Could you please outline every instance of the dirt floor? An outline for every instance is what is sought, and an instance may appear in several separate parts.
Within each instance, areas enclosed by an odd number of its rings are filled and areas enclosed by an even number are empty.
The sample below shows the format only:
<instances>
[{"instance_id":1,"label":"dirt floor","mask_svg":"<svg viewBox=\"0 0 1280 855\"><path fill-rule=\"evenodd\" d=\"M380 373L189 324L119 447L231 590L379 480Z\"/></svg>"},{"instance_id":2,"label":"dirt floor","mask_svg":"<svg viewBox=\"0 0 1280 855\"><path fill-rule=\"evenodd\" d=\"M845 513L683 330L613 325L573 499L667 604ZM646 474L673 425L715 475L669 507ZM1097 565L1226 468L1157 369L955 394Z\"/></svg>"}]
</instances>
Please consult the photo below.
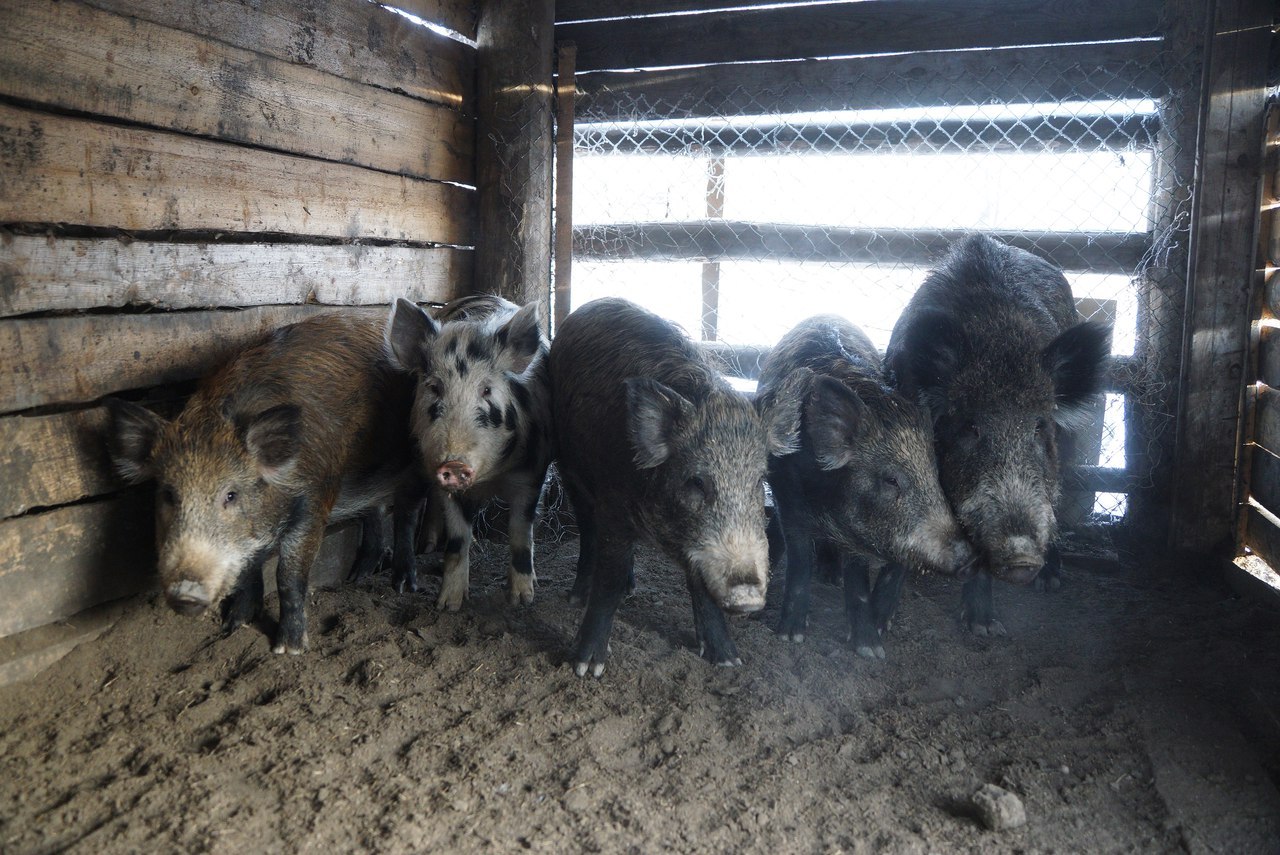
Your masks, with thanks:
<instances>
[{"instance_id":1,"label":"dirt floor","mask_svg":"<svg viewBox=\"0 0 1280 855\"><path fill-rule=\"evenodd\" d=\"M802 646L783 643L770 631L777 610L732 622L744 667L713 669L695 656L688 599L681 576L652 553L642 556L637 593L620 610L604 679L578 679L564 662L579 614L565 603L578 544L570 538L541 548L539 601L517 611L501 603L505 547L487 543L473 568L473 599L459 615L435 613L434 576L419 595L394 595L382 584L315 591L310 612L312 652L303 658L274 656L262 629L246 628L222 640L212 619L183 619L155 600L141 600L114 628L32 681L0 690L0 851L25 852L545 851L656 852L1277 852L1280 845L1280 610L1217 586L1192 585L1170 570L1135 571L1099 557L1069 561L1067 587L1053 595L999 587L996 596L1011 638L981 639L960 631L956 584L936 579L912 579L883 662L861 660L846 645L839 590L820 585L809 638ZM984 782L997 784L1022 798L1028 822L1017 830L989 831L978 820L971 797Z\"/></svg>"}]
</instances>

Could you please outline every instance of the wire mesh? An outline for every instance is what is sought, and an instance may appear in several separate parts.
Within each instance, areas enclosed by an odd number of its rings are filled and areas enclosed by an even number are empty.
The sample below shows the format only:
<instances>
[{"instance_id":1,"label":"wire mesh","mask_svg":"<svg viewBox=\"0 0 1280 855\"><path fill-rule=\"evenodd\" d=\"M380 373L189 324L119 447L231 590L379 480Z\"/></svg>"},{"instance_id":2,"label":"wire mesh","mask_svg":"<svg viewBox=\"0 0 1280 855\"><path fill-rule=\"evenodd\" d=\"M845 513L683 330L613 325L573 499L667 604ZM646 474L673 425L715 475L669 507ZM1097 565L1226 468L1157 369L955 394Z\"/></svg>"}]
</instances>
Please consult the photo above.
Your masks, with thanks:
<instances>
[{"instance_id":1,"label":"wire mesh","mask_svg":"<svg viewBox=\"0 0 1280 855\"><path fill-rule=\"evenodd\" d=\"M948 75L948 62L922 63L908 76L896 62L832 60L830 83L810 69L798 76L779 63L773 75L745 65L742 85L651 86L655 76L610 74L606 84L582 74L574 135L574 306L605 295L625 296L677 322L697 338L744 346L770 345L795 323L820 311L850 317L883 349L897 316L952 238L969 231L986 231L1050 259L1065 269L1083 315L1114 323L1114 393L1099 405L1097 434L1078 463L1128 472L1127 489L1144 486L1173 421L1168 379L1178 316L1166 303L1186 279L1184 253L1192 209L1184 124L1196 118L1177 93L1194 91L1195 62L1147 42L1097 52L1050 50L991 51L986 72ZM1125 492L1097 492L1086 513L1093 522L1118 522L1127 512ZM1137 441L1153 448L1140 456Z\"/></svg>"}]
</instances>

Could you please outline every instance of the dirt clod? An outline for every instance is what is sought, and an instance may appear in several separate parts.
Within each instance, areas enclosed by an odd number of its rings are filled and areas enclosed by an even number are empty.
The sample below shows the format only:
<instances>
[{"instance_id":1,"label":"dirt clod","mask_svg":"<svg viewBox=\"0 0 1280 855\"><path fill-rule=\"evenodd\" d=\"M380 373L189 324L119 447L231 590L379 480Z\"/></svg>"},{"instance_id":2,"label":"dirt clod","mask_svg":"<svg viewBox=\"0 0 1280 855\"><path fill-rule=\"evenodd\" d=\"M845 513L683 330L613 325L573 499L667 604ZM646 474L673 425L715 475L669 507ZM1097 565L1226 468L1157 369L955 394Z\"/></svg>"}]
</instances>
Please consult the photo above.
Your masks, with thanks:
<instances>
[{"instance_id":1,"label":"dirt clod","mask_svg":"<svg viewBox=\"0 0 1280 855\"><path fill-rule=\"evenodd\" d=\"M1022 800L1016 795L994 784L986 783L972 796L972 802L980 820L985 827L991 830L1006 830L1020 827L1026 823L1026 815Z\"/></svg>"}]
</instances>

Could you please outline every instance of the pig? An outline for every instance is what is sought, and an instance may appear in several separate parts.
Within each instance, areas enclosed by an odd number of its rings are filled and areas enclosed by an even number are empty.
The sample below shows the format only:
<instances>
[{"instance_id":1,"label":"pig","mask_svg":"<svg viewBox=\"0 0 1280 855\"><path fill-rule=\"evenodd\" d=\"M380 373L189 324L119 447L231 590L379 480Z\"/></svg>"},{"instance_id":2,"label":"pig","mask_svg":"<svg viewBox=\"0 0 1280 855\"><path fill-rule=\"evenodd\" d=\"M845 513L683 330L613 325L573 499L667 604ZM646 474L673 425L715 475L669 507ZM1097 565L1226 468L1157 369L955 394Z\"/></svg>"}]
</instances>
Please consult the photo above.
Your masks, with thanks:
<instances>
[{"instance_id":1,"label":"pig","mask_svg":"<svg viewBox=\"0 0 1280 855\"><path fill-rule=\"evenodd\" d=\"M498 496L509 505L510 566L508 576L508 599L512 605L529 604L534 600L533 526L552 451L546 362L547 344L540 331L540 314L535 302L521 308L496 296L474 296L449 304L441 311L442 323L409 301L397 300L386 327L386 348L394 363L415 377L416 394L410 419L419 475L429 485L431 506L442 509L446 537L443 577L437 608L457 612L469 594L469 556L474 518L489 500ZM399 591L417 591L416 573L396 574L393 582Z\"/></svg>"},{"instance_id":2,"label":"pig","mask_svg":"<svg viewBox=\"0 0 1280 855\"><path fill-rule=\"evenodd\" d=\"M309 573L328 523L360 517L363 537L352 573L369 572L383 554L382 520L386 505L403 489L411 451L408 429L412 383L384 356L382 320L333 312L277 329L205 379L177 417L170 421L137 404L110 398L109 453L117 471L127 482L156 481L156 533L160 583L169 605L181 614L196 615L221 602L224 633L256 619L263 607L263 563L276 552L280 619L273 651L298 655L308 648L306 605Z\"/></svg>"},{"instance_id":3,"label":"pig","mask_svg":"<svg viewBox=\"0 0 1280 855\"><path fill-rule=\"evenodd\" d=\"M931 419L920 404L887 387L881 356L862 330L837 315L820 315L801 322L780 340L764 362L757 391L757 405L765 416L777 411L777 422L791 424L798 438L794 452L769 457L768 479L782 523L787 559L783 605L777 631L786 641L804 641L813 565L842 563L849 636L860 656L884 659L883 638L896 607L907 568L918 568L949 575L968 570L975 558L942 491L935 460ZM877 572L874 589L869 581L872 570Z\"/></svg>"},{"instance_id":4,"label":"pig","mask_svg":"<svg viewBox=\"0 0 1280 855\"><path fill-rule=\"evenodd\" d=\"M700 351L676 326L626 300L611 298L591 302L573 312L561 326L550 349L550 369L557 466L576 516L580 534L580 553L571 602L587 604L572 659L576 675L603 675L613 617L623 596L633 584L634 547L643 536L653 541L684 571L692 599L695 630L701 655L716 665L731 666L741 662L722 612L750 613L764 606L768 572L764 500L766 452L780 443L744 396L732 389Z\"/></svg>"},{"instance_id":5,"label":"pig","mask_svg":"<svg viewBox=\"0 0 1280 855\"><path fill-rule=\"evenodd\" d=\"M1111 328L1105 323L1080 322L1068 283L1062 271L1043 259L980 234L959 240L928 276L895 325L885 359L901 392L921 400L932 414L941 483L964 530L980 555L979 572L962 586L963 620L978 635L1006 635L992 607L991 578L1024 585L1040 575L1049 588L1057 586L1060 561L1054 542L1056 531L1055 503L1059 496L1059 434L1089 421L1100 390L1110 349Z\"/></svg>"}]
</instances>

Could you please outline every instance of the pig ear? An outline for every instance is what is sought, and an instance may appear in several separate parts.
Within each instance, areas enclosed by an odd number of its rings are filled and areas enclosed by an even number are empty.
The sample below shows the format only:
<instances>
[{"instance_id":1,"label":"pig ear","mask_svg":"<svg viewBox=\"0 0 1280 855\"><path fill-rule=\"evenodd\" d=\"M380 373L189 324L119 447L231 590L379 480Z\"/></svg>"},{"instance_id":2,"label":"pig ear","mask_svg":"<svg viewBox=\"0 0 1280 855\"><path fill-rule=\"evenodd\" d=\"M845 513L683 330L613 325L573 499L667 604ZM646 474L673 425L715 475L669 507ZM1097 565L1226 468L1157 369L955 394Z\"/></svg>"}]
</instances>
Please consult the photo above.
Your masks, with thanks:
<instances>
[{"instance_id":1,"label":"pig ear","mask_svg":"<svg viewBox=\"0 0 1280 855\"><path fill-rule=\"evenodd\" d=\"M429 367L424 346L440 332L440 325L421 308L408 300L399 297L391 310L384 333L386 350L390 359L396 366L405 370L425 372Z\"/></svg>"},{"instance_id":2,"label":"pig ear","mask_svg":"<svg viewBox=\"0 0 1280 855\"><path fill-rule=\"evenodd\" d=\"M1064 428L1072 428L1091 418L1090 405L1102 387L1106 365L1111 349L1112 328L1109 324L1087 321L1067 329L1045 347L1041 354L1042 365L1052 378L1055 395L1054 421Z\"/></svg>"},{"instance_id":3,"label":"pig ear","mask_svg":"<svg viewBox=\"0 0 1280 855\"><path fill-rule=\"evenodd\" d=\"M658 466L671 456L675 437L681 426L692 417L693 407L688 401L667 386L648 378L639 377L625 380L629 428L635 453L635 465L642 470Z\"/></svg>"},{"instance_id":4,"label":"pig ear","mask_svg":"<svg viewBox=\"0 0 1280 855\"><path fill-rule=\"evenodd\" d=\"M902 344L901 357L896 361L898 387L910 398L932 395L949 383L962 358L963 345L954 319L945 311L931 308L918 311L911 320Z\"/></svg>"},{"instance_id":5,"label":"pig ear","mask_svg":"<svg viewBox=\"0 0 1280 855\"><path fill-rule=\"evenodd\" d=\"M854 446L866 428L870 413L865 403L848 387L831 377L821 376L815 383L806 407L807 431L819 464L823 470L837 469L852 462Z\"/></svg>"},{"instance_id":6,"label":"pig ear","mask_svg":"<svg viewBox=\"0 0 1280 855\"><path fill-rule=\"evenodd\" d=\"M523 307L505 324L498 331L496 337L499 348L511 371L521 375L530 364L542 345L540 330L540 310L537 302L531 302Z\"/></svg>"},{"instance_id":7,"label":"pig ear","mask_svg":"<svg viewBox=\"0 0 1280 855\"><path fill-rule=\"evenodd\" d=\"M767 402L757 400L761 405L761 416L765 426L767 451L770 455L782 457L796 452L800 446L801 414L806 392L814 381L814 372L804 367L791 371L771 393Z\"/></svg>"},{"instance_id":8,"label":"pig ear","mask_svg":"<svg viewBox=\"0 0 1280 855\"><path fill-rule=\"evenodd\" d=\"M295 464L300 448L301 412L299 407L285 404L269 408L243 423L240 428L246 449L257 464L265 479L278 485L288 480Z\"/></svg>"},{"instance_id":9,"label":"pig ear","mask_svg":"<svg viewBox=\"0 0 1280 855\"><path fill-rule=\"evenodd\" d=\"M152 452L160 432L167 423L162 417L143 407L120 399L109 398L104 401L108 409L110 418L108 441L109 456L116 471L128 483L139 483L153 476Z\"/></svg>"}]
</instances>

